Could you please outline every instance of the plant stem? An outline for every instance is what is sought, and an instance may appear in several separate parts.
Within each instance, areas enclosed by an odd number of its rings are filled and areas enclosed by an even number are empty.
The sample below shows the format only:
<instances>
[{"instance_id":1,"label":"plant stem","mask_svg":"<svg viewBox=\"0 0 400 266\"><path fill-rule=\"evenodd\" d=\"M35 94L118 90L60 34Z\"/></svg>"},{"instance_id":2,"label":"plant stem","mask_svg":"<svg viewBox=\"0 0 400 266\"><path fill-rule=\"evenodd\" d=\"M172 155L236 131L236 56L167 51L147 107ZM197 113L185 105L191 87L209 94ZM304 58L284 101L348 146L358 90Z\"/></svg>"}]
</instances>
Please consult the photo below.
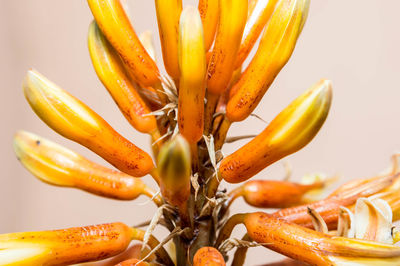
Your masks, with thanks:
<instances>
[{"instance_id":1,"label":"plant stem","mask_svg":"<svg viewBox=\"0 0 400 266\"><path fill-rule=\"evenodd\" d=\"M190 145L192 160L192 171L193 173L197 173L199 169L199 159L198 148L197 143L191 143Z\"/></svg>"},{"instance_id":2,"label":"plant stem","mask_svg":"<svg viewBox=\"0 0 400 266\"><path fill-rule=\"evenodd\" d=\"M146 185L145 187L144 185L143 191L142 193L152 199L152 200L157 206L158 207L162 206L164 204L163 197L162 199L161 195L156 195L156 192L152 189Z\"/></svg>"},{"instance_id":3,"label":"plant stem","mask_svg":"<svg viewBox=\"0 0 400 266\"><path fill-rule=\"evenodd\" d=\"M225 142L226 137L229 129L231 125L231 123L225 116L224 119L216 133L215 138L215 151L217 151L221 149Z\"/></svg>"},{"instance_id":4,"label":"plant stem","mask_svg":"<svg viewBox=\"0 0 400 266\"><path fill-rule=\"evenodd\" d=\"M217 173L210 177L210 180L207 185L207 197L210 198L214 197L218 189L219 183L220 185L220 180L218 179L218 175Z\"/></svg>"},{"instance_id":5,"label":"plant stem","mask_svg":"<svg viewBox=\"0 0 400 266\"><path fill-rule=\"evenodd\" d=\"M161 137L160 131L157 129L154 130L154 131L150 133L151 139L151 145L154 157L156 158L161 147L163 143L163 141L158 141Z\"/></svg>"},{"instance_id":6,"label":"plant stem","mask_svg":"<svg viewBox=\"0 0 400 266\"><path fill-rule=\"evenodd\" d=\"M234 255L234 257L231 266L243 266L246 258L246 254L248 249L248 247L238 247ZM248 236L247 232L242 238L242 240L247 241L252 241L252 239Z\"/></svg>"},{"instance_id":7,"label":"plant stem","mask_svg":"<svg viewBox=\"0 0 400 266\"><path fill-rule=\"evenodd\" d=\"M164 264L169 266L169 265L173 266L174 264L171 259L169 255L163 247L159 247L155 252L156 255L159 260ZM131 239L134 240L143 241L145 233L145 231L140 229L135 228L131 228L132 236L131 234ZM148 246L152 249L156 248L160 243L153 235L151 235L148 242Z\"/></svg>"},{"instance_id":8,"label":"plant stem","mask_svg":"<svg viewBox=\"0 0 400 266\"><path fill-rule=\"evenodd\" d=\"M239 224L243 223L246 215L247 214L243 213L241 214L236 214L230 217L221 229L218 236L215 246L217 249L222 243L222 242L229 238L235 226Z\"/></svg>"},{"instance_id":9,"label":"plant stem","mask_svg":"<svg viewBox=\"0 0 400 266\"><path fill-rule=\"evenodd\" d=\"M219 95L207 92L206 99L207 97L207 101L205 109L204 131L204 135L208 136L211 132L212 128L211 129L212 125L213 118L217 104L219 99Z\"/></svg>"}]
</instances>

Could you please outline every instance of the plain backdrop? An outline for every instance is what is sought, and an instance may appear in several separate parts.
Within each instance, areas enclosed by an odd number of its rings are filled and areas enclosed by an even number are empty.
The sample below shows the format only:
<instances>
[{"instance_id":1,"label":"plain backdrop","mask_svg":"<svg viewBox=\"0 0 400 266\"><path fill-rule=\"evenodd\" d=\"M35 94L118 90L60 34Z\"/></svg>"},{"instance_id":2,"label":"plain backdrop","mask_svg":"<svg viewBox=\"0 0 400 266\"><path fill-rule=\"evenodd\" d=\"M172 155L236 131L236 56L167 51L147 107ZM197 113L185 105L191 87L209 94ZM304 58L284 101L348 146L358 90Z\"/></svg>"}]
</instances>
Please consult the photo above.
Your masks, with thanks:
<instances>
[{"instance_id":1,"label":"plain backdrop","mask_svg":"<svg viewBox=\"0 0 400 266\"><path fill-rule=\"evenodd\" d=\"M151 217L156 208L144 197L132 202L109 200L76 190L49 186L37 180L24 169L16 159L12 147L13 134L20 129L28 130L64 145L97 162L107 165L104 161L84 148L57 135L35 116L24 98L21 87L22 80L28 68L34 68L86 103L123 135L142 148L149 151L149 138L131 128L119 111L97 78L91 64L86 43L87 28L93 18L85 0L26 0L14 1L0 0L0 170L0 233L19 231L52 229L117 221L133 225ZM388 166L390 155L400 148L399 102L400 50L399 17L400 2L396 0L312 0L308 20L292 57L260 104L255 113L269 121L294 98L320 79L327 78L333 81L334 96L330 114L320 133L307 147L286 159L293 166L293 180L299 180L303 174L321 172L331 175L338 174L342 176L341 182L361 177L370 177ZM153 0L129 0L130 14L137 33L149 29L154 32L159 65L162 65ZM233 126L229 135L258 134L266 125L253 117ZM254 248L248 252L247 265L257 265L278 259L274 253L262 248ZM283 163L279 162L260 173L256 178L279 179L284 176ZM233 213L254 210L239 200L233 206ZM227 146L223 152L228 154L247 142L242 141ZM243 234L243 228L238 228L234 235L240 238ZM166 232L159 228L155 233L160 238ZM146 182L154 186L149 177L145 177ZM194 4L193 0L184 4Z\"/></svg>"}]
</instances>

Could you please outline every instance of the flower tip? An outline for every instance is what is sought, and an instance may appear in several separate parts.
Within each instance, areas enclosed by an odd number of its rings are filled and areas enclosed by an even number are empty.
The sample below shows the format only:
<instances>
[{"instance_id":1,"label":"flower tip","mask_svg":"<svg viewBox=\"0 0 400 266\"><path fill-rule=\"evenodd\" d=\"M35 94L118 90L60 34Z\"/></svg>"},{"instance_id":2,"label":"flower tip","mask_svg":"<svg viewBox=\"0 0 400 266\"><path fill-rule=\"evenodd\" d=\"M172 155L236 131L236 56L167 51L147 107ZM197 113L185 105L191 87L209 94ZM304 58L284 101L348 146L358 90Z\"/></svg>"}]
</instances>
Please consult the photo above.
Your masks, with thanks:
<instances>
[{"instance_id":1,"label":"flower tip","mask_svg":"<svg viewBox=\"0 0 400 266\"><path fill-rule=\"evenodd\" d=\"M18 159L18 160L23 161L23 159L24 155L32 144L33 142L37 145L40 145L41 141L38 136L35 135L29 132L22 130L20 130L15 133L13 140L13 145L14 151Z\"/></svg>"},{"instance_id":2,"label":"flower tip","mask_svg":"<svg viewBox=\"0 0 400 266\"><path fill-rule=\"evenodd\" d=\"M191 161L191 153L189 144L183 136L177 135L162 147L158 155L157 166L160 178L160 186L162 195L173 205L180 205L188 199L190 192Z\"/></svg>"},{"instance_id":3,"label":"flower tip","mask_svg":"<svg viewBox=\"0 0 400 266\"><path fill-rule=\"evenodd\" d=\"M201 19L200 14L198 10L198 9L193 6L189 5L190 6L185 7L182 12L181 15L181 19L180 17L181 23L180 23L182 26L182 22L189 20L189 19L195 21L193 22L198 22L198 19L200 19L200 23L203 23L201 21Z\"/></svg>"},{"instance_id":4,"label":"flower tip","mask_svg":"<svg viewBox=\"0 0 400 266\"><path fill-rule=\"evenodd\" d=\"M34 84L38 82L44 78L38 71L32 68L30 68L27 72L23 81L23 85L22 85L24 89L29 89L31 86L31 84Z\"/></svg>"},{"instance_id":5,"label":"flower tip","mask_svg":"<svg viewBox=\"0 0 400 266\"><path fill-rule=\"evenodd\" d=\"M330 97L332 96L332 81L327 79L321 79L318 84L317 86L319 87L321 92L322 92Z\"/></svg>"}]
</instances>

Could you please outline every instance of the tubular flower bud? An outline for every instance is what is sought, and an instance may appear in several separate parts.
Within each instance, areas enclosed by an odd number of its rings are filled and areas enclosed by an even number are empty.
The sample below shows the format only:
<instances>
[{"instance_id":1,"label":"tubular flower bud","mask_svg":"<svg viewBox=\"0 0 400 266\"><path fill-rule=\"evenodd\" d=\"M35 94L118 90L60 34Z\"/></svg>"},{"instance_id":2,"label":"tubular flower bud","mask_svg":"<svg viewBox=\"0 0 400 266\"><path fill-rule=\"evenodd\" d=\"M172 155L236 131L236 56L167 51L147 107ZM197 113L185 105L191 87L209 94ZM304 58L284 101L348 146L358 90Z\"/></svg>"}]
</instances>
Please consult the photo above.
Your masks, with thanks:
<instances>
[{"instance_id":1,"label":"tubular flower bud","mask_svg":"<svg viewBox=\"0 0 400 266\"><path fill-rule=\"evenodd\" d=\"M258 1L253 1L249 2L249 9L252 9L245 27L243 34L242 42L239 50L235 65L236 68L241 66L253 47L272 14L278 1L279 0L260 0Z\"/></svg>"},{"instance_id":2,"label":"tubular flower bud","mask_svg":"<svg viewBox=\"0 0 400 266\"><path fill-rule=\"evenodd\" d=\"M242 196L247 203L252 206L262 208L286 208L304 203L303 196L308 192L315 189L319 189L323 187L325 183L319 182L307 185L300 184L284 181L262 180L252 180L254 181L249 181L230 193L231 197L235 198Z\"/></svg>"},{"instance_id":3,"label":"tubular flower bud","mask_svg":"<svg viewBox=\"0 0 400 266\"><path fill-rule=\"evenodd\" d=\"M231 183L236 183L244 181L250 178L271 164L282 158L299 150L311 141L317 133L323 124L328 114L330 108L332 95L331 85L330 81L322 80L316 84L295 100L287 107L270 123L266 129L251 141L232 154L224 158L220 166L219 171L222 178Z\"/></svg>"},{"instance_id":4,"label":"tubular flower bud","mask_svg":"<svg viewBox=\"0 0 400 266\"><path fill-rule=\"evenodd\" d=\"M306 19L309 7L309 0L282 0L279 4L274 12L263 36L256 54L236 85L232 89L232 94L227 106L226 115L231 122L241 121L247 118L254 110L282 68L290 58Z\"/></svg>"},{"instance_id":5,"label":"tubular flower bud","mask_svg":"<svg viewBox=\"0 0 400 266\"><path fill-rule=\"evenodd\" d=\"M178 135L177 136L162 146L158 156L157 167L160 178L160 186L163 197L171 204L175 206L180 206L188 200L190 193L191 160L191 156L189 144L187 142L182 136Z\"/></svg>"},{"instance_id":6,"label":"tubular flower bud","mask_svg":"<svg viewBox=\"0 0 400 266\"><path fill-rule=\"evenodd\" d=\"M151 111L134 87L130 80L121 60L118 55L101 32L95 22L92 22L89 28L88 39L88 47L94 68L98 76L114 100L125 117L134 128L143 133L149 133L154 132L157 128L156 118L152 115L149 115Z\"/></svg>"},{"instance_id":7,"label":"tubular flower bud","mask_svg":"<svg viewBox=\"0 0 400 266\"><path fill-rule=\"evenodd\" d=\"M281 220L264 213L259 212L245 215L244 222L247 232L252 239L268 248L294 259L314 265L399 265L400 261L400 248L395 246L376 242L339 237L335 237L293 224Z\"/></svg>"},{"instance_id":8,"label":"tubular flower bud","mask_svg":"<svg viewBox=\"0 0 400 266\"><path fill-rule=\"evenodd\" d=\"M383 199L387 200L394 211L392 206L399 206L400 202L400 197L393 198L389 197L389 194L379 193L384 191L397 181L399 180L400 174L390 175L376 177L368 179L357 180L344 185L325 199L312 203L298 206L290 208L282 209L272 214L275 218L281 218L285 220L306 227L311 228L313 227L311 219L306 210L309 208L313 209L320 214L328 226L329 229L336 229L338 224L338 217L341 207L351 208L356 203L357 199L362 197L379 196ZM383 197L385 195L388 197Z\"/></svg>"},{"instance_id":9,"label":"tubular flower bud","mask_svg":"<svg viewBox=\"0 0 400 266\"><path fill-rule=\"evenodd\" d=\"M208 68L208 74L207 89L209 93L219 95L226 89L232 76L232 74L235 68L235 60L239 49L244 28L246 23L247 15L248 0L220 0L219 3L219 22L214 46Z\"/></svg>"},{"instance_id":10,"label":"tubular flower bud","mask_svg":"<svg viewBox=\"0 0 400 266\"><path fill-rule=\"evenodd\" d=\"M14 136L14 149L17 156L21 162L31 173L44 182L57 186L77 188L97 195L124 200L131 200L136 198L143 194L152 197L156 194L139 179L118 171L107 168L90 161L83 157L55 143L28 132L20 131ZM161 199L155 198L156 202L161 206Z\"/></svg>"},{"instance_id":11,"label":"tubular flower bud","mask_svg":"<svg viewBox=\"0 0 400 266\"><path fill-rule=\"evenodd\" d=\"M155 0L155 4L160 38L165 68L169 75L175 80L179 78L178 55L179 21L182 9L182 0Z\"/></svg>"},{"instance_id":12,"label":"tubular flower bud","mask_svg":"<svg viewBox=\"0 0 400 266\"><path fill-rule=\"evenodd\" d=\"M99 260L113 256L122 252L126 249L133 238L133 229L122 223L112 223L106 224L82 227L68 228L70 229L36 232L29 232L13 233L0 235L0 264L13 266L32 265L68 265L76 263Z\"/></svg>"},{"instance_id":13,"label":"tubular flower bud","mask_svg":"<svg viewBox=\"0 0 400 266\"><path fill-rule=\"evenodd\" d=\"M199 0L198 9L200 13L203 25L204 31L205 48L207 52L208 51L213 43L218 23L219 15L219 0Z\"/></svg>"},{"instance_id":14,"label":"tubular flower bud","mask_svg":"<svg viewBox=\"0 0 400 266\"><path fill-rule=\"evenodd\" d=\"M180 133L191 143L195 143L200 140L203 134L204 122L204 106L205 88L206 60L202 24L199 13L194 7L188 7L182 12L179 30L179 56L180 78L178 112L178 121Z\"/></svg>"},{"instance_id":15,"label":"tubular flower bud","mask_svg":"<svg viewBox=\"0 0 400 266\"><path fill-rule=\"evenodd\" d=\"M136 82L144 86L151 86L159 82L159 73L158 68L141 43L132 26L119 0L104 0L100 1L94 0L87 0L88 3L94 17L102 32L121 57L133 76Z\"/></svg>"},{"instance_id":16,"label":"tubular flower bud","mask_svg":"<svg viewBox=\"0 0 400 266\"><path fill-rule=\"evenodd\" d=\"M216 249L212 247L203 247L197 251L194 257L193 262L193 266L224 266L226 265L223 257L221 253Z\"/></svg>"},{"instance_id":17,"label":"tubular flower bud","mask_svg":"<svg viewBox=\"0 0 400 266\"><path fill-rule=\"evenodd\" d=\"M151 157L145 152L140 149L120 135L103 119L88 107L37 72L30 69L28 72L23 85L25 96L35 113L51 128L63 136L81 144L96 153L115 166L116 168L133 176L139 177L148 174L154 167Z\"/></svg>"}]
</instances>

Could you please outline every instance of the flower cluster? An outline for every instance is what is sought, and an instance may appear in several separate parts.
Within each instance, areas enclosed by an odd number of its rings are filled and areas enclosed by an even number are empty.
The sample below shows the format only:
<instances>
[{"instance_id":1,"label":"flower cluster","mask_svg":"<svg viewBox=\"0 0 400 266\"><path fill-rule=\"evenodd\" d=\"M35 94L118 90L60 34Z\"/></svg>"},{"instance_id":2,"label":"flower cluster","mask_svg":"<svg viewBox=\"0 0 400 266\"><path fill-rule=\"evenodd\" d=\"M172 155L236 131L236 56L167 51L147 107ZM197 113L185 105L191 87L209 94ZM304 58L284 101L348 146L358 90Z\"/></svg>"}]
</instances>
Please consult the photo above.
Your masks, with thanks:
<instances>
[{"instance_id":1,"label":"flower cluster","mask_svg":"<svg viewBox=\"0 0 400 266\"><path fill-rule=\"evenodd\" d=\"M86 147L114 166L116 170L99 165L68 149L29 132L19 131L14 138L15 153L25 168L42 181L55 186L74 188L105 197L121 200L133 200L142 195L147 196L158 208L145 230L118 222L52 231L0 234L0 265L67 265L92 261L96 265L225 265L230 250L237 248L231 265L243 265L247 249L254 246L263 246L299 261L315 265L400 265L400 248L393 245L400 237L392 223L400 217L400 172L397 168L397 155L390 171L372 178L358 180L345 184L324 199L316 199L315 194L330 184L330 180L315 176L300 184L288 181L248 180L271 164L301 149L314 138L326 120L332 101L332 86L329 80L318 81L288 105L256 136L227 137L231 123L243 121L250 116L292 54L307 18L310 0L199 0L198 8L182 6L182 0L155 0L165 74L159 73L151 36L148 32L137 35L126 14L124 4L117 0L87 0L94 18L89 27L88 46L91 59L97 75L129 123L138 131L150 135L153 154L148 154L114 130L106 121L82 102L34 70L29 70L23 83L25 97L35 113L51 128L62 136ZM272 213L257 212L229 215L230 205L240 196L253 207L279 209ZM244 138L253 138L233 153L225 156L221 151L222 145ZM243 223L247 231L242 239L230 238L233 227ZM152 235L156 226L163 226L171 232L160 241ZM229 192L218 188L222 180L241 185ZM150 174L158 187L154 189L145 184L141 178ZM243 64L253 48L257 50L247 66ZM259 47L254 47L259 38Z\"/></svg>"}]
</instances>

